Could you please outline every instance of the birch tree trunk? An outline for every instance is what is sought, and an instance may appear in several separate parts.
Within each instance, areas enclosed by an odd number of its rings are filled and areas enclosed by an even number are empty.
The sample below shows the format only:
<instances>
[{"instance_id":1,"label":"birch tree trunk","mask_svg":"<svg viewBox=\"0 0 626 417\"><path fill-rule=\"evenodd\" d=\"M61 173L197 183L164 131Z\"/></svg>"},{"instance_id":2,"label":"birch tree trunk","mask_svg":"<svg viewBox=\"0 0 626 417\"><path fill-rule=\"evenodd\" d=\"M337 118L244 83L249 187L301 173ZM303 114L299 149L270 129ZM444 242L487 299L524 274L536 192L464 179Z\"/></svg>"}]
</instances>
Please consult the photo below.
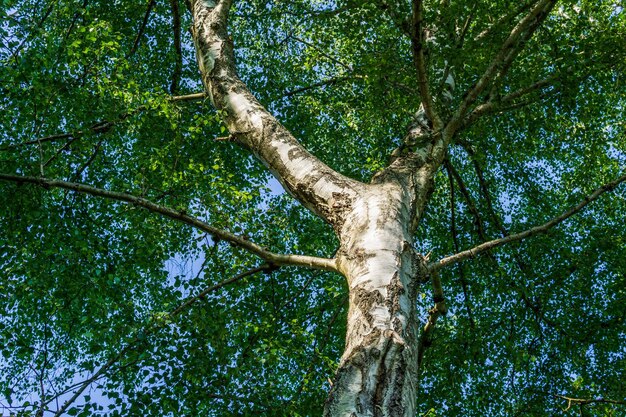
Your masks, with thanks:
<instances>
[{"instance_id":1,"label":"birch tree trunk","mask_svg":"<svg viewBox=\"0 0 626 417\"><path fill-rule=\"evenodd\" d=\"M413 249L411 228L415 215L415 195L398 183L383 183L368 186L352 205L348 220L340 230L341 249L338 255L340 270L348 280L350 305L347 320L346 343L337 374L325 408L324 416L414 416L417 385L417 344L418 325L415 304L419 283L426 278L424 259Z\"/></svg>"},{"instance_id":2,"label":"birch tree trunk","mask_svg":"<svg viewBox=\"0 0 626 417\"><path fill-rule=\"evenodd\" d=\"M427 279L426 260L413 249L413 235L433 187L433 176L443 159L443 146L427 145L424 152L398 156L390 166L374 177L371 184L365 184L341 175L310 154L254 97L237 75L234 62L233 47L227 33L227 18L231 0L197 1L191 5L194 19L193 34L202 78L214 106L225 113L226 122L234 140L251 151L271 170L287 191L305 206L328 222L334 229L340 241L336 270L344 275L349 285L349 308L345 349L323 414L328 417L351 416L414 416L418 371L417 348L418 323L415 304L419 283Z\"/></svg>"}]
</instances>

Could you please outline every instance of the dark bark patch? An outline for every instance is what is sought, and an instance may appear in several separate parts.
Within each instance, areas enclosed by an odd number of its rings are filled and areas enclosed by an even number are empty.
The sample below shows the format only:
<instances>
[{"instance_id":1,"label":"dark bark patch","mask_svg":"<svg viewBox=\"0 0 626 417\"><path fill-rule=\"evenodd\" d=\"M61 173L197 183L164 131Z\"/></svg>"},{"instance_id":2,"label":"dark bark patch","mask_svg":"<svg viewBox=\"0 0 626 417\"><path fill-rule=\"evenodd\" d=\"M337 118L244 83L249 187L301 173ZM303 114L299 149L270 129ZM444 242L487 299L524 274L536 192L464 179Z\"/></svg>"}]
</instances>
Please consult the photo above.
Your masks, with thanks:
<instances>
[{"instance_id":1,"label":"dark bark patch","mask_svg":"<svg viewBox=\"0 0 626 417\"><path fill-rule=\"evenodd\" d=\"M393 314L401 311L400 300L401 295L405 294L405 289L403 284L399 276L398 272L396 272L391 280L390 284L387 286L388 296L386 300L386 306Z\"/></svg>"},{"instance_id":2,"label":"dark bark patch","mask_svg":"<svg viewBox=\"0 0 626 417\"><path fill-rule=\"evenodd\" d=\"M372 317L370 313L371 308L375 304L383 304L385 300L382 294L378 291L369 291L365 289L361 288L356 288L353 292L352 304L359 309L366 318L371 325L372 323Z\"/></svg>"},{"instance_id":3,"label":"dark bark patch","mask_svg":"<svg viewBox=\"0 0 626 417\"><path fill-rule=\"evenodd\" d=\"M346 193L333 192L331 198L328 203L328 222L335 227L335 230L339 230L343 224L346 214L350 212L352 208L353 204L352 198Z\"/></svg>"},{"instance_id":4,"label":"dark bark patch","mask_svg":"<svg viewBox=\"0 0 626 417\"><path fill-rule=\"evenodd\" d=\"M386 201L381 208L381 215L376 219L376 223L378 228L384 228L389 221L389 219L401 219L402 216L398 216L396 213L400 209L390 202L392 201ZM400 220L395 220L398 221Z\"/></svg>"},{"instance_id":5,"label":"dark bark patch","mask_svg":"<svg viewBox=\"0 0 626 417\"><path fill-rule=\"evenodd\" d=\"M287 155L290 160L299 159L306 159L310 157L308 153L304 150L300 148L296 147L294 147L288 151Z\"/></svg>"}]
</instances>

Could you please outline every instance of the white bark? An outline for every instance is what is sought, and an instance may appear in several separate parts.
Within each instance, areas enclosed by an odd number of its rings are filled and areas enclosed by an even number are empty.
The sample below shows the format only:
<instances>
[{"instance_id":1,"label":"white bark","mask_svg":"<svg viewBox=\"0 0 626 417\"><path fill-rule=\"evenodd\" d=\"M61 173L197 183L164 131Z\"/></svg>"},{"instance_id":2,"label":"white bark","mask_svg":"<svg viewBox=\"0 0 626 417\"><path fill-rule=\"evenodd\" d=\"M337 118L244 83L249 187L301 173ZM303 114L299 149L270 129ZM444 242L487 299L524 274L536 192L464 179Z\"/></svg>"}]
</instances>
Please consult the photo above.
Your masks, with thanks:
<instances>
[{"instance_id":1,"label":"white bark","mask_svg":"<svg viewBox=\"0 0 626 417\"><path fill-rule=\"evenodd\" d=\"M197 53L197 57L203 81L214 106L225 113L225 120L231 133L238 143L250 149L271 171L282 184L286 190L308 208L333 225L342 221L340 208L346 201L354 198L356 194L354 189L359 183L334 171L306 150L256 99L236 73L232 43L226 30L227 18L231 0L222 0L216 3L197 0L192 5L194 23L192 31Z\"/></svg>"},{"instance_id":2,"label":"white bark","mask_svg":"<svg viewBox=\"0 0 626 417\"><path fill-rule=\"evenodd\" d=\"M418 285L428 277L424 258L413 250L413 233L431 192L434 173L443 159L445 144L441 137L423 145L421 151L397 155L391 165L374 177L371 184L364 184L337 173L309 153L255 98L236 74L232 46L226 30L226 19L231 0L222 0L210 6L205 2L196 0L193 5L193 34L203 81L215 106L225 112L229 130L239 143L248 148L270 169L294 197L333 226L340 240L336 266L348 280L350 299L345 350L324 412L324 416L414 416L417 385L417 323L415 303ZM423 126L420 133L429 127Z\"/></svg>"},{"instance_id":3,"label":"white bark","mask_svg":"<svg viewBox=\"0 0 626 417\"><path fill-rule=\"evenodd\" d=\"M339 234L341 241L341 248L338 254L338 266L347 278L350 291L350 301L345 349L334 384L325 407L324 416L414 416L417 385L417 323L415 301L419 283L425 279L426 273L424 259L413 250L411 225L416 214L414 204L416 195L401 183L392 181L366 186L354 203Z\"/></svg>"}]
</instances>

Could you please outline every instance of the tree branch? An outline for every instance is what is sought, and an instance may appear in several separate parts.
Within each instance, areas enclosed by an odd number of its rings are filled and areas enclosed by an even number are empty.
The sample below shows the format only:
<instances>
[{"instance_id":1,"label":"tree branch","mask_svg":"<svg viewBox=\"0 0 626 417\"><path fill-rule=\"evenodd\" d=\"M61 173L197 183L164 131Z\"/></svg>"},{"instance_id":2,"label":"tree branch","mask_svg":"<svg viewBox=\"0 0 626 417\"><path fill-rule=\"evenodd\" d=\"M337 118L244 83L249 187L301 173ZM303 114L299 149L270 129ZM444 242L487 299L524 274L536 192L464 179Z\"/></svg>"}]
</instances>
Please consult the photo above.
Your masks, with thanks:
<instances>
[{"instance_id":1,"label":"tree branch","mask_svg":"<svg viewBox=\"0 0 626 417\"><path fill-rule=\"evenodd\" d=\"M85 163L81 165L74 175L72 180L75 181L79 180L85 170L93 163L97 156L104 141L103 137L95 146L93 150L91 155Z\"/></svg>"},{"instance_id":2,"label":"tree branch","mask_svg":"<svg viewBox=\"0 0 626 417\"><path fill-rule=\"evenodd\" d=\"M567 411L574 405L578 405L597 404L601 403L619 405L626 405L626 401L613 400L601 398L577 398L560 395L553 394L554 397L562 399L567 400L568 404L567 408L562 411Z\"/></svg>"},{"instance_id":3,"label":"tree branch","mask_svg":"<svg viewBox=\"0 0 626 417\"><path fill-rule=\"evenodd\" d=\"M37 33L37 30L32 30L24 37L16 48L16 49L11 52L11 56L4 61L3 64L8 63L13 59L17 62L18 56L23 47L30 41L33 35ZM46 21L49 17L54 9L58 4L57 2L52 2L48 7L41 18L37 24L36 29L41 29Z\"/></svg>"},{"instance_id":4,"label":"tree branch","mask_svg":"<svg viewBox=\"0 0 626 417\"><path fill-rule=\"evenodd\" d=\"M445 166L448 176L450 191L450 205L451 215L450 230L452 237L455 252L460 252L460 246L457 234L456 221L455 198L455 192L453 175L448 164ZM464 302L470 323L471 329L475 328L475 322L472 311L467 280L465 276L464 268L461 266L459 269L459 276L464 298Z\"/></svg>"},{"instance_id":5,"label":"tree branch","mask_svg":"<svg viewBox=\"0 0 626 417\"><path fill-rule=\"evenodd\" d=\"M439 317L447 314L447 308L439 276L437 271L433 271L431 274L431 280L433 288L433 298L435 305L428 312L427 322L423 329L418 342L418 348L417 352L418 360L418 370L422 370L423 357L426 349L432 345L432 339L435 327Z\"/></svg>"},{"instance_id":6,"label":"tree branch","mask_svg":"<svg viewBox=\"0 0 626 417\"><path fill-rule=\"evenodd\" d=\"M60 188L109 199L129 203L159 214L165 217L185 223L214 237L231 243L257 256L275 266L290 265L332 271L337 271L336 263L334 259L319 258L310 256L273 253L258 245L242 237L214 227L198 219L187 214L183 211L178 211L152 202L146 199L128 194L110 191L81 184L51 179L14 175L0 174L0 180L22 183L29 183L39 185L45 188Z\"/></svg>"},{"instance_id":7,"label":"tree branch","mask_svg":"<svg viewBox=\"0 0 626 417\"><path fill-rule=\"evenodd\" d=\"M173 102L182 101L190 101L199 100L207 98L207 96L206 92L203 92L199 93L194 93L186 95L178 96L173 96L168 99Z\"/></svg>"},{"instance_id":8,"label":"tree branch","mask_svg":"<svg viewBox=\"0 0 626 417\"><path fill-rule=\"evenodd\" d=\"M393 6L395 5L390 5L388 1L384 0L379 0L378 7L385 12L386 12L398 29L405 35L410 39L412 35L412 30L410 26L410 17L403 16L395 11L398 8Z\"/></svg>"},{"instance_id":9,"label":"tree branch","mask_svg":"<svg viewBox=\"0 0 626 417\"><path fill-rule=\"evenodd\" d=\"M438 130L442 127L442 122L435 110L433 101L428 84L428 78L424 53L424 32L422 24L423 22L423 4L421 0L412 0L412 28L411 39L414 65L418 75L418 82L421 102L427 117L433 124L434 130Z\"/></svg>"},{"instance_id":10,"label":"tree branch","mask_svg":"<svg viewBox=\"0 0 626 417\"><path fill-rule=\"evenodd\" d=\"M86 128L73 132L57 134L44 137L24 142L8 145L0 148L0 151L6 151L18 147L48 142L52 142L65 139L77 139L90 131L93 133L106 133L113 127L126 119L131 115L147 109L146 106L141 106L136 109L127 113L123 113L117 120L102 120ZM167 99L171 102L186 101L192 101L204 99L208 96L204 92L178 96L172 96Z\"/></svg>"},{"instance_id":11,"label":"tree branch","mask_svg":"<svg viewBox=\"0 0 626 417\"><path fill-rule=\"evenodd\" d=\"M133 45L126 58L130 58L137 50L140 42L148 23L149 17L156 3L156 0L150 0L141 25L139 29L135 39Z\"/></svg>"},{"instance_id":12,"label":"tree branch","mask_svg":"<svg viewBox=\"0 0 626 417\"><path fill-rule=\"evenodd\" d=\"M485 103L476 106L469 114L463 123L463 126L468 126L472 124L482 117L486 115L518 108L531 103L535 101L527 101L514 103L515 100L528 95L534 92L550 86L559 76L554 75L536 82L526 87L521 88L499 99L491 99Z\"/></svg>"},{"instance_id":13,"label":"tree branch","mask_svg":"<svg viewBox=\"0 0 626 417\"><path fill-rule=\"evenodd\" d=\"M172 27L174 39L174 45L176 56L175 67L172 76L171 84L169 89L171 94L178 92L181 77L183 61L182 60L181 33L181 19L179 7L179 0L170 0L170 4L172 13Z\"/></svg>"},{"instance_id":14,"label":"tree branch","mask_svg":"<svg viewBox=\"0 0 626 417\"><path fill-rule=\"evenodd\" d=\"M313 89L329 85L333 85L340 82L347 81L351 79L356 78L355 76L337 76L311 84L307 86L302 87L287 91L281 96L287 98L300 93Z\"/></svg>"},{"instance_id":15,"label":"tree branch","mask_svg":"<svg viewBox=\"0 0 626 417\"><path fill-rule=\"evenodd\" d=\"M464 198L470 211L475 219L475 224L479 237L484 241L488 240L484 226L484 222L476 205L472 199L468 189L459 173L458 172L451 163L449 159L444 159L444 166L449 173L455 180L459 186L460 191Z\"/></svg>"},{"instance_id":16,"label":"tree branch","mask_svg":"<svg viewBox=\"0 0 626 417\"><path fill-rule=\"evenodd\" d=\"M496 213L492 201L484 174L477 160L475 153L469 144L463 141L458 142L465 149L473 163L479 182L481 191L486 202L490 217L498 230L499 230L502 237L507 237L509 234ZM557 330L561 335L571 337L571 335L565 333L559 325L554 321L548 318L542 308L528 293L528 284L522 285L517 282L512 276L511 279L511 285L518 294L523 302L534 315L537 320L537 324L540 321ZM529 267L522 259L518 253L514 252L513 257L519 269L529 281L532 274ZM474 218L475 224L482 224L482 220L469 194L466 190L462 193L471 211ZM488 258L493 262L496 267L506 274L510 273L503 268L493 254L488 254ZM487 236L481 232L485 227L478 229L480 237L483 243L488 241ZM455 246L455 251L460 252L459 246Z\"/></svg>"},{"instance_id":17,"label":"tree branch","mask_svg":"<svg viewBox=\"0 0 626 417\"><path fill-rule=\"evenodd\" d=\"M293 39L315 50L322 56L326 58L330 61L335 63L339 65L345 69L349 72L353 72L353 68L349 65L332 56L310 42L296 36L291 35L287 38Z\"/></svg>"},{"instance_id":18,"label":"tree branch","mask_svg":"<svg viewBox=\"0 0 626 417\"><path fill-rule=\"evenodd\" d=\"M487 28L480 32L473 40L476 41L480 41L488 36L495 30L502 25L509 22L519 15L527 10L532 6L532 1L527 3L523 4L518 8L507 14L503 14L499 19Z\"/></svg>"},{"instance_id":19,"label":"tree branch","mask_svg":"<svg viewBox=\"0 0 626 417\"><path fill-rule=\"evenodd\" d=\"M4 147L0 148L0 150L4 151L23 146L33 145L48 142L52 142L65 139L73 140L78 138L91 131L91 133L106 133L116 124L124 120L128 117L123 115L120 119L113 121L101 121L94 124L85 129L74 132L57 134L15 144L8 145Z\"/></svg>"},{"instance_id":20,"label":"tree branch","mask_svg":"<svg viewBox=\"0 0 626 417\"><path fill-rule=\"evenodd\" d=\"M451 137L457 130L461 124L464 116L471 105L475 102L479 95L494 83L497 79L501 79L506 73L510 67L511 63L523 48L525 42L533 35L536 30L548 15L557 0L539 0L526 16L514 27L498 52L476 84L466 92L465 97L450 121L446 126L447 136Z\"/></svg>"},{"instance_id":21,"label":"tree branch","mask_svg":"<svg viewBox=\"0 0 626 417\"><path fill-rule=\"evenodd\" d=\"M462 261L469 258L472 258L481 253L509 243L524 239L546 231L567 219L581 210L590 203L598 198L604 193L612 190L626 180L626 174L617 179L602 186L589 195L585 197L583 201L574 207L559 216L554 218L540 226L537 226L522 232L486 242L468 250L444 258L436 262L432 263L428 266L429 270L436 271L442 268Z\"/></svg>"},{"instance_id":22,"label":"tree branch","mask_svg":"<svg viewBox=\"0 0 626 417\"><path fill-rule=\"evenodd\" d=\"M490 216L496 227L501 233L502 237L506 237L508 233L496 213L493 204L490 191L481 166L478 161L472 146L465 142L458 142L467 153L472 161L473 166L477 176L482 194L487 206Z\"/></svg>"},{"instance_id":23,"label":"tree branch","mask_svg":"<svg viewBox=\"0 0 626 417\"><path fill-rule=\"evenodd\" d=\"M286 128L279 123L258 101L237 75L234 53L234 46L227 30L228 13L233 0L194 0L192 4L193 25L192 34L196 49L198 63L203 82L213 105L225 113L225 121L231 133L237 132L237 142L251 150L272 172L288 192L296 198L306 207L336 227L344 222L343 213L335 208L335 203L338 193L344 198L355 198L363 184L339 174L307 151Z\"/></svg>"},{"instance_id":24,"label":"tree branch","mask_svg":"<svg viewBox=\"0 0 626 417\"><path fill-rule=\"evenodd\" d=\"M462 28L457 40L457 49L462 49L465 41L466 36L472 23L474 19L477 8L478 8L479 2L476 2L467 17Z\"/></svg>"}]
</instances>

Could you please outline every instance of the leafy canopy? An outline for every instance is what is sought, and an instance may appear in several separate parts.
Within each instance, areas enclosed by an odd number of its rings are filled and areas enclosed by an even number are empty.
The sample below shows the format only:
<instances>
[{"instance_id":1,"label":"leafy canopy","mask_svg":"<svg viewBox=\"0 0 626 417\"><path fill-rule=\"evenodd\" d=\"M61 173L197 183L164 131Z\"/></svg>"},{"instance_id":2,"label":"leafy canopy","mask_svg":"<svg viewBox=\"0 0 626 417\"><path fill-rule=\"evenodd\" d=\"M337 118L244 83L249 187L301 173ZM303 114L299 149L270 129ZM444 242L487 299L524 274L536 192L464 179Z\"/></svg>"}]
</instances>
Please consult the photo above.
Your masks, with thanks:
<instances>
[{"instance_id":1,"label":"leafy canopy","mask_svg":"<svg viewBox=\"0 0 626 417\"><path fill-rule=\"evenodd\" d=\"M250 275L211 291L192 305L171 315L184 301L223 280L259 265L259 260L245 251L132 205L63 190L0 181L0 408L29 416L42 409L54 413L84 380L91 383L65 411L71 415L319 415L343 344L347 289L339 275L289 268ZM247 151L219 138L227 135L220 116L206 99L178 97L202 92L185 6L177 1L3 0L1 10L0 172L59 179L141 196L247 238L273 251L330 257L338 244L330 228L278 190L269 173ZM428 416L554 415L569 407L566 398L625 400L626 235L623 187L545 235L459 265L441 274L450 313L440 322L425 360L417 408ZM580 201L591 190L618 177L626 165L625 104L626 12L614 1L560 1L484 101L544 83L464 128L449 151L449 165L436 178L436 189L415 239L420 250L437 258L546 221ZM288 1L250 0L236 2L229 22L241 77L256 95L314 154L341 173L365 181L387 164L421 103L405 22L411 11L407 1ZM457 105L483 72L525 8L524 3L444 0L424 2L428 75L433 92L441 92L449 74L455 80L452 103ZM625 407L599 401L583 406L586 415L617 416ZM425 287L416 307L424 318L431 302ZM93 380L88 379L109 361L113 362Z\"/></svg>"}]
</instances>

